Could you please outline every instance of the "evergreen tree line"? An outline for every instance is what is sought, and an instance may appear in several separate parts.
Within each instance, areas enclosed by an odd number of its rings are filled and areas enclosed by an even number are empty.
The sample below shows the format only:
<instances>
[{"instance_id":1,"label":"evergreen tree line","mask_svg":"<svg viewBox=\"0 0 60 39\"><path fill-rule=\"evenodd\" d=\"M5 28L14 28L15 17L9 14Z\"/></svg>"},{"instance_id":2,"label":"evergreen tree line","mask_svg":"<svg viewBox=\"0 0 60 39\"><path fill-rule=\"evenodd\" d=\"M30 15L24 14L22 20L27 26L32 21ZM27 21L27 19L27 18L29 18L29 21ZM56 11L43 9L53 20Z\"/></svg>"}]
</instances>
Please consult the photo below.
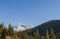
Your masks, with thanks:
<instances>
[{"instance_id":1,"label":"evergreen tree line","mask_svg":"<svg viewBox=\"0 0 60 39\"><path fill-rule=\"evenodd\" d=\"M28 35L27 31L23 32L21 32L15 33L13 28L11 24L8 25L8 27L7 29L3 23L1 24L0 25L0 39L6 39L6 36L9 36L13 39L60 39L58 38L57 38L56 34L54 32L53 28L50 28L50 34L48 30L49 29L46 29L46 33L45 36L40 35L39 31L37 29L34 33L34 35Z\"/></svg>"}]
</instances>

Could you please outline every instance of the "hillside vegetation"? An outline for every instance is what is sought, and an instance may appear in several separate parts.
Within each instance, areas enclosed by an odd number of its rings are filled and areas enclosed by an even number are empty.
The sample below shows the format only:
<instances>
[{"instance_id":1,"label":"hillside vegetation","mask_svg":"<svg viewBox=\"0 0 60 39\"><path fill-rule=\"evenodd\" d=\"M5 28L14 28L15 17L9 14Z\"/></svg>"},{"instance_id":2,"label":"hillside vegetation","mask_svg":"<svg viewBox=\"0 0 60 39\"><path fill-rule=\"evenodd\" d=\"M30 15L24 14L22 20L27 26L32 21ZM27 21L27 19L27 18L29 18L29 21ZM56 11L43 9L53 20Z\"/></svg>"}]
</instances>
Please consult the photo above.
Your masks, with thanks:
<instances>
[{"instance_id":1,"label":"hillside vegetation","mask_svg":"<svg viewBox=\"0 0 60 39\"><path fill-rule=\"evenodd\" d=\"M60 39L60 19L59 21L55 20L56 21L49 21L40 25L37 26L29 30L28 30L21 32L14 32L14 30L11 24L8 25L8 27L7 29L3 23L1 24L0 25L0 39Z\"/></svg>"}]
</instances>

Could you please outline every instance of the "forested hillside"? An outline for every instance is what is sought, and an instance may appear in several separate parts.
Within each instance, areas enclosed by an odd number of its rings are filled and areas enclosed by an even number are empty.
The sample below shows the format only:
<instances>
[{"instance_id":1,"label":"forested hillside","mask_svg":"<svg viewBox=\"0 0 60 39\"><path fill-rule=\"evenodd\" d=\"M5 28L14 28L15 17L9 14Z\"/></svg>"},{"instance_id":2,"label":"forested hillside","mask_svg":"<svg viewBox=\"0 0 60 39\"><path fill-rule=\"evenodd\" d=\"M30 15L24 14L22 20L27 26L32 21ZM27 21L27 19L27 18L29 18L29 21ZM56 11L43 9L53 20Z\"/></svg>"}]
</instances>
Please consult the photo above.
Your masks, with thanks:
<instances>
[{"instance_id":1,"label":"forested hillside","mask_svg":"<svg viewBox=\"0 0 60 39\"><path fill-rule=\"evenodd\" d=\"M21 31L20 32L14 32L14 30L11 24L8 25L8 28L5 27L5 25L2 23L2 24L0 24L0 39L60 39L60 32L59 29L57 27L59 26L57 24L60 24L59 21L49 21L49 22L44 23L42 25L46 25L46 26L41 26L41 27L39 25L40 29L35 27L29 30L23 31L22 32ZM50 27L50 25L53 25L53 26ZM58 31L55 30L57 29ZM49 25L49 27L47 27ZM44 35L42 33L44 33ZM50 25L49 25L50 22ZM55 27L52 27L55 26ZM44 29L46 29L44 30ZM40 30L42 30L40 31ZM58 32L56 33L56 32ZM56 24L55 23L56 23ZM47 24L47 25L46 24ZM54 24L54 25L53 24ZM38 26L37 27L38 27ZM56 26L57 26L57 27ZM60 28L60 27L59 27ZM33 30L32 30L33 29ZM34 30L35 29L35 30ZM42 29L43 29L43 30ZM58 31L59 31L59 32Z\"/></svg>"}]
</instances>

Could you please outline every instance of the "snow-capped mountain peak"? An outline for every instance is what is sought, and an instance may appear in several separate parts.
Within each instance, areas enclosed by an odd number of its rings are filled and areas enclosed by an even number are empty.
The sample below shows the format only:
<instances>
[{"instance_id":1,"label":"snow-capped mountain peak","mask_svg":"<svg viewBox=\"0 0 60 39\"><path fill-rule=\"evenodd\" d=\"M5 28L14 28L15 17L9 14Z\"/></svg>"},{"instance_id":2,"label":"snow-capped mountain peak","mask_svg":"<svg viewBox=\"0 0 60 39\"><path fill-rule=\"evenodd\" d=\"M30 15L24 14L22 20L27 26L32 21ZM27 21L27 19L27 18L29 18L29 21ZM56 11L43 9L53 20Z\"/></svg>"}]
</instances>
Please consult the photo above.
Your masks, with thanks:
<instances>
[{"instance_id":1,"label":"snow-capped mountain peak","mask_svg":"<svg viewBox=\"0 0 60 39\"><path fill-rule=\"evenodd\" d=\"M14 28L14 32L15 30L16 32L19 31L24 31L30 28L29 27L28 25L25 25L21 23L17 24Z\"/></svg>"}]
</instances>

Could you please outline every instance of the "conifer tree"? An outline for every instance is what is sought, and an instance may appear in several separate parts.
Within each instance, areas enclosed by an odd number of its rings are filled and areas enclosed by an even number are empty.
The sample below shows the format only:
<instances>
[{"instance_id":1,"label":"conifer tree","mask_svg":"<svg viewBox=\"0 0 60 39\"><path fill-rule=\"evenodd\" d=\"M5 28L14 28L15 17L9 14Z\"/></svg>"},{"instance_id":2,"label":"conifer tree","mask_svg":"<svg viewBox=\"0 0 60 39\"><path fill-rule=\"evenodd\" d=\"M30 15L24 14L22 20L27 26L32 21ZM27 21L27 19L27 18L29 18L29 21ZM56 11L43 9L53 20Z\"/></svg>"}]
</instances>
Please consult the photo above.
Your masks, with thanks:
<instances>
[{"instance_id":1,"label":"conifer tree","mask_svg":"<svg viewBox=\"0 0 60 39\"><path fill-rule=\"evenodd\" d=\"M29 39L29 34L28 36L27 32L24 32L23 36L24 34L24 39Z\"/></svg>"},{"instance_id":2,"label":"conifer tree","mask_svg":"<svg viewBox=\"0 0 60 39\"><path fill-rule=\"evenodd\" d=\"M19 32L16 34L20 37L19 38L23 39L23 32Z\"/></svg>"},{"instance_id":3,"label":"conifer tree","mask_svg":"<svg viewBox=\"0 0 60 39\"><path fill-rule=\"evenodd\" d=\"M12 26L11 25L10 23L8 29L7 34L11 36L14 35L14 31Z\"/></svg>"},{"instance_id":4,"label":"conifer tree","mask_svg":"<svg viewBox=\"0 0 60 39\"><path fill-rule=\"evenodd\" d=\"M5 27L2 33L2 39L5 39L5 37L7 33L7 29Z\"/></svg>"},{"instance_id":5,"label":"conifer tree","mask_svg":"<svg viewBox=\"0 0 60 39\"><path fill-rule=\"evenodd\" d=\"M50 38L52 39L56 39L56 36L54 32L53 28L51 28L50 33Z\"/></svg>"},{"instance_id":6,"label":"conifer tree","mask_svg":"<svg viewBox=\"0 0 60 39\"><path fill-rule=\"evenodd\" d=\"M47 28L46 33L46 39L51 39L49 37L49 33Z\"/></svg>"},{"instance_id":7,"label":"conifer tree","mask_svg":"<svg viewBox=\"0 0 60 39\"><path fill-rule=\"evenodd\" d=\"M2 33L4 28L4 24L2 24L4 23L0 24L0 39L2 39Z\"/></svg>"},{"instance_id":8,"label":"conifer tree","mask_svg":"<svg viewBox=\"0 0 60 39\"><path fill-rule=\"evenodd\" d=\"M4 28L4 24L2 24L4 23L0 24L0 34L2 32Z\"/></svg>"},{"instance_id":9,"label":"conifer tree","mask_svg":"<svg viewBox=\"0 0 60 39\"><path fill-rule=\"evenodd\" d=\"M40 35L38 30L37 29L35 33L34 31L34 39L40 39Z\"/></svg>"}]
</instances>

